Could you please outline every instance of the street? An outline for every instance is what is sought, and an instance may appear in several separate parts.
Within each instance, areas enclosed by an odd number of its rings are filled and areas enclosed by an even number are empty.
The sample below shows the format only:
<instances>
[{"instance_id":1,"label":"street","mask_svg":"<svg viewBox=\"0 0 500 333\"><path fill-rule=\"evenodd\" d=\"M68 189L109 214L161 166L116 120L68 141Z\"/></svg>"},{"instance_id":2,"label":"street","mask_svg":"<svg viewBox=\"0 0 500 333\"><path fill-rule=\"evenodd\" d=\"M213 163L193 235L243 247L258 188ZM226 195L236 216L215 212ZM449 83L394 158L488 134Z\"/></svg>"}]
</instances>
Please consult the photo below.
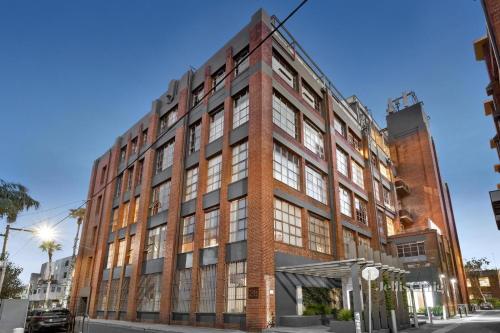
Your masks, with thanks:
<instances>
[{"instance_id":1,"label":"street","mask_svg":"<svg viewBox=\"0 0 500 333\"><path fill-rule=\"evenodd\" d=\"M468 333L472 332L477 333L485 333L500 332L500 310L487 310L485 311L480 311L462 319L458 318L453 319L443 322L445 321L436 320L434 325L425 325L418 329L411 329L403 331L404 332L441 333Z\"/></svg>"}]
</instances>

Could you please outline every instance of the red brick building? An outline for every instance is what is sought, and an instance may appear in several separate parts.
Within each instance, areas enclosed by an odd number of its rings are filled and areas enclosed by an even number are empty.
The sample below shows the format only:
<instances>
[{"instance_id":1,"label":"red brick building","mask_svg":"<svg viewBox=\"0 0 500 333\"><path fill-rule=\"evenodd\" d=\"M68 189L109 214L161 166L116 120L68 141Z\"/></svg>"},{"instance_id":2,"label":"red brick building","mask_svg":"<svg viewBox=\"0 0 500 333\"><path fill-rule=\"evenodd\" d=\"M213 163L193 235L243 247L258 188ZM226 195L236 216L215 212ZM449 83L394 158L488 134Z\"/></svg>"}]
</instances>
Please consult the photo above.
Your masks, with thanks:
<instances>
[{"instance_id":1,"label":"red brick building","mask_svg":"<svg viewBox=\"0 0 500 333\"><path fill-rule=\"evenodd\" d=\"M476 60L481 60L485 62L490 82L486 85L486 93L489 97L484 103L484 112L486 116L491 116L495 125L496 133L490 141L490 147L496 150L500 159L500 78L499 74L500 58L500 2L493 0L481 0L482 6L485 14L487 35L474 42L474 47ZM500 184L498 184L496 190L490 192L490 196L497 226L500 231ZM494 165L494 172L500 172L500 164Z\"/></svg>"},{"instance_id":2,"label":"red brick building","mask_svg":"<svg viewBox=\"0 0 500 333\"><path fill-rule=\"evenodd\" d=\"M342 289L342 307L352 307L352 282L322 277L291 280L275 271L277 267L373 256L373 251L394 262L389 237L405 230L401 223L387 133L376 124L365 107L355 96L345 99L287 31L283 30L267 40L245 61L240 61L272 30L277 21L260 9L243 29L196 71L188 71L180 79L171 81L167 92L153 102L151 111L116 140L111 149L95 161L90 182L87 211L77 262L71 307L78 311L88 310L91 317L260 330L272 320L300 312L297 287L327 287ZM444 224L453 222L435 217Z\"/></svg>"},{"instance_id":3,"label":"red brick building","mask_svg":"<svg viewBox=\"0 0 500 333\"><path fill-rule=\"evenodd\" d=\"M500 300L500 271L496 269L485 269L485 270L473 272L467 276L467 286L470 300L475 300L481 302L495 298Z\"/></svg>"}]
</instances>

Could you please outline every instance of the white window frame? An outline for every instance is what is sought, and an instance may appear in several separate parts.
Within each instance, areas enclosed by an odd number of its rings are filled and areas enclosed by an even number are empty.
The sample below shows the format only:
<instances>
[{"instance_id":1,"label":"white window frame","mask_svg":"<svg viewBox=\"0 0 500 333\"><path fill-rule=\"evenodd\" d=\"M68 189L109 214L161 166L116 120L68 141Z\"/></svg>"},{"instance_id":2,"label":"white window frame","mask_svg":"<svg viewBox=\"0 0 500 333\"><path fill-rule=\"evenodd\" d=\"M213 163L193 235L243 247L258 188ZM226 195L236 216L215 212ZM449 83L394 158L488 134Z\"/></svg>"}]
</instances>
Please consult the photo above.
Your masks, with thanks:
<instances>
[{"instance_id":1,"label":"white window frame","mask_svg":"<svg viewBox=\"0 0 500 333\"><path fill-rule=\"evenodd\" d=\"M326 205L327 197L327 190L326 177L320 172L316 170L308 165L307 164L305 168L306 180L306 194L312 198Z\"/></svg>"},{"instance_id":2,"label":"white window frame","mask_svg":"<svg viewBox=\"0 0 500 333\"><path fill-rule=\"evenodd\" d=\"M364 179L363 168L357 163L353 161L351 162L352 178L353 182L360 187L364 189Z\"/></svg>"},{"instance_id":3,"label":"white window frame","mask_svg":"<svg viewBox=\"0 0 500 333\"><path fill-rule=\"evenodd\" d=\"M306 148L317 155L324 160L324 144L323 135L321 131L317 129L314 125L310 124L309 121L304 121L304 144Z\"/></svg>"},{"instance_id":4,"label":"white window frame","mask_svg":"<svg viewBox=\"0 0 500 333\"><path fill-rule=\"evenodd\" d=\"M352 200L350 191L343 187L344 186L339 186L339 190L340 208L340 212L344 215L350 217L352 217Z\"/></svg>"},{"instance_id":5,"label":"white window frame","mask_svg":"<svg viewBox=\"0 0 500 333\"><path fill-rule=\"evenodd\" d=\"M276 52L273 52L272 59L272 69L289 85L293 88L295 89L296 74L295 76L293 72L292 72L286 67L290 67L290 65L286 64L285 60L281 59L281 56L276 54Z\"/></svg>"},{"instance_id":6,"label":"white window frame","mask_svg":"<svg viewBox=\"0 0 500 333\"><path fill-rule=\"evenodd\" d=\"M231 200L230 209L230 219L229 238L229 242L236 242L248 239L247 238L247 222L248 210L247 206L248 202L246 197L232 201Z\"/></svg>"},{"instance_id":7,"label":"white window frame","mask_svg":"<svg viewBox=\"0 0 500 333\"><path fill-rule=\"evenodd\" d=\"M283 146L275 142L273 152L273 174L274 178L297 190L301 189L300 188L300 162L299 157Z\"/></svg>"},{"instance_id":8,"label":"white window frame","mask_svg":"<svg viewBox=\"0 0 500 333\"><path fill-rule=\"evenodd\" d=\"M349 177L348 164L349 158L347 154L339 148L337 146L336 151L336 157L337 171L346 177Z\"/></svg>"},{"instance_id":9,"label":"white window frame","mask_svg":"<svg viewBox=\"0 0 500 333\"><path fill-rule=\"evenodd\" d=\"M291 245L293 246L302 247L302 215L301 208L280 199L274 198L274 235L276 241Z\"/></svg>"},{"instance_id":10,"label":"white window frame","mask_svg":"<svg viewBox=\"0 0 500 333\"><path fill-rule=\"evenodd\" d=\"M245 123L249 121L249 94L248 89L246 89L234 97L233 102L233 120L232 118L233 125L233 129L237 128Z\"/></svg>"},{"instance_id":11,"label":"white window frame","mask_svg":"<svg viewBox=\"0 0 500 333\"><path fill-rule=\"evenodd\" d=\"M197 165L196 167L189 169L186 172L185 187L185 192L184 201L187 201L196 198L197 194L198 182L198 177L199 169Z\"/></svg>"},{"instance_id":12,"label":"white window frame","mask_svg":"<svg viewBox=\"0 0 500 333\"><path fill-rule=\"evenodd\" d=\"M298 113L289 102L279 95L273 92L273 123L275 124L283 130L289 135L297 139L298 139Z\"/></svg>"},{"instance_id":13,"label":"white window frame","mask_svg":"<svg viewBox=\"0 0 500 333\"><path fill-rule=\"evenodd\" d=\"M204 241L203 246L204 248L213 247L218 245L219 229L219 225L220 213L219 209L215 209L205 213L204 234Z\"/></svg>"},{"instance_id":14,"label":"white window frame","mask_svg":"<svg viewBox=\"0 0 500 333\"><path fill-rule=\"evenodd\" d=\"M220 154L208 160L207 167L207 192L210 192L219 189L221 185L222 163L222 155Z\"/></svg>"},{"instance_id":15,"label":"white window frame","mask_svg":"<svg viewBox=\"0 0 500 333\"><path fill-rule=\"evenodd\" d=\"M232 148L232 182L234 182L246 178L248 175L248 141L243 142L237 145Z\"/></svg>"},{"instance_id":16,"label":"white window frame","mask_svg":"<svg viewBox=\"0 0 500 333\"><path fill-rule=\"evenodd\" d=\"M210 115L209 137L209 143L214 141L219 138L223 136L224 126L224 110L225 109L221 108L211 114Z\"/></svg>"}]
</instances>

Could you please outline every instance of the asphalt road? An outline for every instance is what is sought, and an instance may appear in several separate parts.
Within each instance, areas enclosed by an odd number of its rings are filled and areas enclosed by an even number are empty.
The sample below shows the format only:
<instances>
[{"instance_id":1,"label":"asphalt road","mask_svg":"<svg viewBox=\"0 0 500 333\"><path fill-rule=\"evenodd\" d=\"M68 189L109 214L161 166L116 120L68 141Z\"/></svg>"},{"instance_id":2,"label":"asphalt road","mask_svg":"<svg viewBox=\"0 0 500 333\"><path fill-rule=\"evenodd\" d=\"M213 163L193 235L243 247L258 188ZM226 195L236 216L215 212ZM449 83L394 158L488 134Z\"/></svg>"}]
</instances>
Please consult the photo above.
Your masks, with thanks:
<instances>
[{"instance_id":1,"label":"asphalt road","mask_svg":"<svg viewBox=\"0 0 500 333\"><path fill-rule=\"evenodd\" d=\"M476 316L472 316L457 324L453 324L447 327L444 327L433 332L436 333L493 333L500 333L500 310L485 310L483 311L479 311Z\"/></svg>"}]
</instances>

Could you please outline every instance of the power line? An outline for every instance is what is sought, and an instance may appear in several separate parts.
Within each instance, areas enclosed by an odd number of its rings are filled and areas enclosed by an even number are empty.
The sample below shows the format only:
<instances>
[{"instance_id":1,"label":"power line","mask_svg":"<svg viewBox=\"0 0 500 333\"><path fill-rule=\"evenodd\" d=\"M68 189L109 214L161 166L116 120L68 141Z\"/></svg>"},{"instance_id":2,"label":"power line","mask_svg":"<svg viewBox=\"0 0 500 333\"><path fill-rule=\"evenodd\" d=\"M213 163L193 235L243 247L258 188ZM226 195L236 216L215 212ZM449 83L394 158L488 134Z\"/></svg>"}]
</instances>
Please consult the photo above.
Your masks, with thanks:
<instances>
[{"instance_id":1,"label":"power line","mask_svg":"<svg viewBox=\"0 0 500 333\"><path fill-rule=\"evenodd\" d=\"M77 200L75 201L69 202L55 207L49 208L42 210L37 210L30 213L24 213L18 214L18 218L21 217L25 217L34 215L38 215L41 213L42 213L58 209L69 205L77 203L83 201L81 200Z\"/></svg>"},{"instance_id":2,"label":"power line","mask_svg":"<svg viewBox=\"0 0 500 333\"><path fill-rule=\"evenodd\" d=\"M220 81L216 82L212 88L200 98L198 102L189 108L187 112L176 120L169 128L173 128L182 120L191 113L191 111L197 107L203 100L212 94L216 90L217 86L223 82L237 69L238 65L245 61L248 58L259 48L277 31L304 5L309 1L307 0L302 0L297 7L296 7L270 32L246 55L241 58L238 63L234 65L232 69L226 73ZM168 130L160 134L154 141L135 157L132 161L128 163L124 169L127 169L131 166L138 160L144 156L146 152L150 150L168 131ZM116 179L121 175L116 175L106 182L99 193L101 192ZM84 207L89 202L90 202L97 193L90 195L92 196L77 208L78 209ZM52 227L55 227L72 215L69 214L54 224Z\"/></svg>"}]
</instances>

